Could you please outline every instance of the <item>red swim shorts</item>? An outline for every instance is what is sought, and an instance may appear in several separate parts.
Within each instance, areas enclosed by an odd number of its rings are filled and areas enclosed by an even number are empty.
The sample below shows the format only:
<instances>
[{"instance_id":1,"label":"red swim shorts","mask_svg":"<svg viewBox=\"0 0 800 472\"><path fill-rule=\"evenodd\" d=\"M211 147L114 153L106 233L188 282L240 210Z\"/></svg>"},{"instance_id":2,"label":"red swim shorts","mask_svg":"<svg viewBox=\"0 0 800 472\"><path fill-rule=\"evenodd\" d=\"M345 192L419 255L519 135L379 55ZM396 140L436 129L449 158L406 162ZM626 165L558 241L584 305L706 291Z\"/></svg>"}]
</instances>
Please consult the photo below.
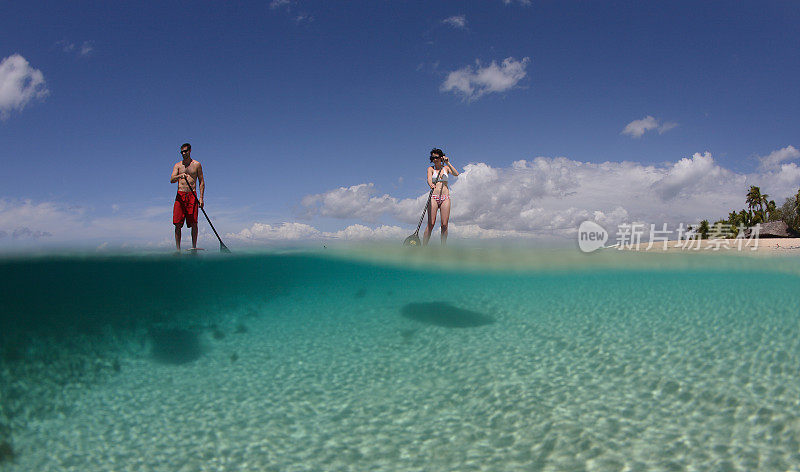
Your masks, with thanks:
<instances>
[{"instance_id":1,"label":"red swim shorts","mask_svg":"<svg viewBox=\"0 0 800 472\"><path fill-rule=\"evenodd\" d=\"M197 224L198 212L198 204L192 192L190 191L178 191L176 197L173 209L173 224L183 226L185 219L187 227L193 227Z\"/></svg>"}]
</instances>

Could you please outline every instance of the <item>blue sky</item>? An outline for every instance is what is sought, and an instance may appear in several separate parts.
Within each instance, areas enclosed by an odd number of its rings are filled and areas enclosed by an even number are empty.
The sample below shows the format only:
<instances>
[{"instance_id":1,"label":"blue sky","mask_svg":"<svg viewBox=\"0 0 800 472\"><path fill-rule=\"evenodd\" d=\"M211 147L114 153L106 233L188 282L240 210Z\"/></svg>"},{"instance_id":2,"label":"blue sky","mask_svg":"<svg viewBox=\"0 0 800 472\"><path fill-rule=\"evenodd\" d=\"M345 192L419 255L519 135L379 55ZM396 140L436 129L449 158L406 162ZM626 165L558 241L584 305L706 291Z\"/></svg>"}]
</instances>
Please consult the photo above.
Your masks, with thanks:
<instances>
[{"instance_id":1,"label":"blue sky","mask_svg":"<svg viewBox=\"0 0 800 472\"><path fill-rule=\"evenodd\" d=\"M800 59L800 5L795 2L553 2L488 0L468 2L336 1L279 0L256 2L4 2L0 25L0 131L0 247L34 237L36 244L78 241L165 245L171 237L170 212L175 189L167 180L181 143L191 141L194 157L203 163L207 180L207 209L222 233L246 242L303 236L341 238L344 231L390 237L410 233L423 206L425 168L430 147L441 147L467 175L453 186L453 234L478 237L566 234L587 216L609 224L635 219L652 222L715 218L743 205L746 186L757 185L781 202L800 187L798 126ZM619 190L631 178L630 192Z\"/></svg>"}]
</instances>

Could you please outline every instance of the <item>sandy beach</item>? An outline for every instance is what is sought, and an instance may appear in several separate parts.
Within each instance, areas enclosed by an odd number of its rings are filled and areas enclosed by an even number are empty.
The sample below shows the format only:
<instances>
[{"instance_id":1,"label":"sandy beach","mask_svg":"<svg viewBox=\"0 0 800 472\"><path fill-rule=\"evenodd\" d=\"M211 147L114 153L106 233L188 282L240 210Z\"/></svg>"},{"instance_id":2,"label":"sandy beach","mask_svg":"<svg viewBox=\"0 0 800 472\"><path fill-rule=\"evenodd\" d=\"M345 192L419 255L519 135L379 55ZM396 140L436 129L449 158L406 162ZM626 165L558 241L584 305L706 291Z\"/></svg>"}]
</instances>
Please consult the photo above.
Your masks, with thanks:
<instances>
[{"instance_id":1,"label":"sandy beach","mask_svg":"<svg viewBox=\"0 0 800 472\"><path fill-rule=\"evenodd\" d=\"M757 240L717 239L672 241L662 242L656 242L651 245L647 242L626 245L624 249L636 251L680 253L688 254L695 253L711 254L716 253L740 253L744 255L793 255L800 254L800 238L762 238Z\"/></svg>"}]
</instances>

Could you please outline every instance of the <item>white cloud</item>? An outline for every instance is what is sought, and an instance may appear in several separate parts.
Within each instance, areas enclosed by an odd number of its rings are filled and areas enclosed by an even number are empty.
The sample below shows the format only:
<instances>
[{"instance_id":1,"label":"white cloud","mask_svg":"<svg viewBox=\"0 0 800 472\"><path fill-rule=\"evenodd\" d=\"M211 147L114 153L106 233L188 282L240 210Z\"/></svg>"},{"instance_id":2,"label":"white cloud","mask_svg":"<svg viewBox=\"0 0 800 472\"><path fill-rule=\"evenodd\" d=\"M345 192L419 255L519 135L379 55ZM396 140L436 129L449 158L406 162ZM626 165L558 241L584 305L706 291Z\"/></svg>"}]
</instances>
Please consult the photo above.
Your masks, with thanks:
<instances>
[{"instance_id":1,"label":"white cloud","mask_svg":"<svg viewBox=\"0 0 800 472\"><path fill-rule=\"evenodd\" d=\"M661 125L658 120L652 116L649 115L644 118L639 120L635 120L627 124L620 134L628 135L634 138L639 138L648 131L657 130L658 134L662 134L678 126L678 123L672 122L665 122Z\"/></svg>"},{"instance_id":2,"label":"white cloud","mask_svg":"<svg viewBox=\"0 0 800 472\"><path fill-rule=\"evenodd\" d=\"M458 178L451 183L452 207L450 231L454 237L461 231L481 231L485 234L523 235L567 235L572 233L581 221L591 219L612 228L621 222L644 221L651 223L694 223L700 220L724 217L732 210L745 208L744 197L749 185L758 185L778 202L795 193L800 185L800 167L793 163L783 165L780 169L768 173L740 174L717 165L710 153L696 153L667 166L651 166L630 162L614 162L594 163L577 161L562 157L541 157L513 162L510 167L496 168L484 163L467 164ZM359 190L343 192L341 188L317 195L307 201L310 213L341 218L363 218L366 214L374 222L385 215L415 226L425 205L427 191L415 198L399 199L386 194L380 197L372 185L363 184L348 188ZM327 202L332 202L335 206L327 209Z\"/></svg>"},{"instance_id":3,"label":"white cloud","mask_svg":"<svg viewBox=\"0 0 800 472\"><path fill-rule=\"evenodd\" d=\"M653 187L663 200L668 201L682 194L688 198L703 192L705 188L734 184L736 180L735 174L716 165L710 153L707 152L703 154L696 153L690 158L682 158L670 168L662 179L655 183Z\"/></svg>"},{"instance_id":4,"label":"white cloud","mask_svg":"<svg viewBox=\"0 0 800 472\"><path fill-rule=\"evenodd\" d=\"M392 225L381 225L374 227L358 224L352 224L338 231L324 232L310 225L291 222L285 222L280 225L274 225L256 223L238 233L228 233L224 237L238 243L249 244L292 241L322 241L331 239L345 241L400 241L411 234L411 228ZM449 227L449 235L454 238L469 239L530 238L533 234L514 231L485 229L473 224L461 225L452 223ZM438 232L438 226L433 232Z\"/></svg>"},{"instance_id":5,"label":"white cloud","mask_svg":"<svg viewBox=\"0 0 800 472\"><path fill-rule=\"evenodd\" d=\"M18 54L14 54L0 61L0 119L7 120L13 110L20 111L32 100L36 99L41 100L49 93L45 81L43 73L39 70L32 67L25 58Z\"/></svg>"},{"instance_id":6,"label":"white cloud","mask_svg":"<svg viewBox=\"0 0 800 472\"><path fill-rule=\"evenodd\" d=\"M292 222L285 222L281 225L273 225L258 223L254 223L250 228L246 228L238 233L228 233L225 237L239 240L252 241L291 240L301 240L313 238L320 234L319 230L307 224Z\"/></svg>"},{"instance_id":7,"label":"white cloud","mask_svg":"<svg viewBox=\"0 0 800 472\"><path fill-rule=\"evenodd\" d=\"M396 205L397 201L388 195L374 196L374 186L371 182L348 187L342 187L322 194L308 195L302 199L301 204L308 209L322 216L340 218L358 218L368 221L375 221L382 211L388 205Z\"/></svg>"},{"instance_id":8,"label":"white cloud","mask_svg":"<svg viewBox=\"0 0 800 472\"><path fill-rule=\"evenodd\" d=\"M475 224L467 224L463 225L455 223L448 223L448 238L467 239L504 239L509 238L518 239L535 237L534 233L528 233L511 230L484 229ZM438 228L434 228L434 232L432 234L436 232Z\"/></svg>"},{"instance_id":9,"label":"white cloud","mask_svg":"<svg viewBox=\"0 0 800 472\"><path fill-rule=\"evenodd\" d=\"M659 126L658 131L659 134L663 134L668 131L678 126L678 123L674 122L664 122L663 124Z\"/></svg>"},{"instance_id":10,"label":"white cloud","mask_svg":"<svg viewBox=\"0 0 800 472\"><path fill-rule=\"evenodd\" d=\"M297 1L295 0L272 0L269 5L270 9L275 9L279 8L284 7L284 6L288 8L292 6Z\"/></svg>"},{"instance_id":11,"label":"white cloud","mask_svg":"<svg viewBox=\"0 0 800 472\"><path fill-rule=\"evenodd\" d=\"M554 238L572 237L581 221L592 219L611 231L624 222L665 223L674 228L679 223L693 224L703 219L713 220L727 216L729 211L745 208L745 195L750 185L757 185L780 205L800 188L800 166L793 162L784 162L772 168L748 174L738 173L718 165L708 151L659 166L628 162L582 162L563 157L541 157L516 161L505 167L495 167L485 163L469 163L451 183L452 209L449 231L453 239ZM225 231L223 238L230 247L288 242L321 241L402 240L413 231L425 206L428 191L407 199L379 192L373 184L366 183L306 196L301 202L310 217L328 217L351 221L341 230L322 231L311 222L260 223L246 217L251 211L215 208L210 215L216 227ZM63 203L0 199L0 245L92 243L94 248L105 241L112 245L124 244L172 248L171 202L156 206L121 204L115 210L106 204L95 214L92 209ZM200 245L212 249L217 243L216 238L201 220Z\"/></svg>"},{"instance_id":12,"label":"white cloud","mask_svg":"<svg viewBox=\"0 0 800 472\"><path fill-rule=\"evenodd\" d=\"M128 211L121 209L115 212L104 212L99 215L84 207L58 202L23 200L0 198L0 229L13 237L15 230L19 240L32 236L37 236L53 243L67 243L80 245L99 239L104 239L135 244L144 244L163 240L169 244L172 231L171 216L172 205ZM205 232L201 226L201 239L208 237Z\"/></svg>"},{"instance_id":13,"label":"white cloud","mask_svg":"<svg viewBox=\"0 0 800 472\"><path fill-rule=\"evenodd\" d=\"M94 48L93 42L89 41L84 41L79 47L76 43L65 40L60 40L55 43L55 45L62 49L63 52L70 54L75 54L82 57L89 56L93 52Z\"/></svg>"},{"instance_id":14,"label":"white cloud","mask_svg":"<svg viewBox=\"0 0 800 472\"><path fill-rule=\"evenodd\" d=\"M366 226L358 224L354 224L347 227L342 230L335 232L326 232L325 237L346 240L380 240L403 239L410 234L409 229L396 226L382 225L375 228L370 228Z\"/></svg>"},{"instance_id":15,"label":"white cloud","mask_svg":"<svg viewBox=\"0 0 800 472\"><path fill-rule=\"evenodd\" d=\"M647 131L659 128L657 121L653 116L648 116L640 120L635 120L627 124L621 133L629 135L635 138L639 138Z\"/></svg>"},{"instance_id":16,"label":"white cloud","mask_svg":"<svg viewBox=\"0 0 800 472\"><path fill-rule=\"evenodd\" d=\"M67 41L65 40L61 40L56 42L56 46L60 47L65 53L70 53L74 51L75 49L75 44Z\"/></svg>"},{"instance_id":17,"label":"white cloud","mask_svg":"<svg viewBox=\"0 0 800 472\"><path fill-rule=\"evenodd\" d=\"M790 145L783 148L776 150L765 156L760 156L759 158L761 169L776 169L782 162L800 158L800 150Z\"/></svg>"},{"instance_id":18,"label":"white cloud","mask_svg":"<svg viewBox=\"0 0 800 472\"><path fill-rule=\"evenodd\" d=\"M90 54L93 50L94 49L93 44L89 41L84 41L81 46L79 53L82 56L86 56Z\"/></svg>"},{"instance_id":19,"label":"white cloud","mask_svg":"<svg viewBox=\"0 0 800 472\"><path fill-rule=\"evenodd\" d=\"M465 15L455 15L442 20L442 23L446 24L454 28L459 29L466 29L467 21Z\"/></svg>"},{"instance_id":20,"label":"white cloud","mask_svg":"<svg viewBox=\"0 0 800 472\"><path fill-rule=\"evenodd\" d=\"M466 101L473 101L489 93L502 93L515 87L527 75L526 68L531 59L526 57L519 61L509 56L499 66L494 60L487 67L481 67L480 62L476 61L476 67L469 66L450 72L440 87L441 92L451 92L462 95Z\"/></svg>"},{"instance_id":21,"label":"white cloud","mask_svg":"<svg viewBox=\"0 0 800 472\"><path fill-rule=\"evenodd\" d=\"M18 200L0 199L0 230L12 231L18 227L31 227L35 230L45 231L56 224L71 226L77 223L81 220L83 212L82 208L70 208L54 202L41 202L37 203L30 200Z\"/></svg>"}]
</instances>

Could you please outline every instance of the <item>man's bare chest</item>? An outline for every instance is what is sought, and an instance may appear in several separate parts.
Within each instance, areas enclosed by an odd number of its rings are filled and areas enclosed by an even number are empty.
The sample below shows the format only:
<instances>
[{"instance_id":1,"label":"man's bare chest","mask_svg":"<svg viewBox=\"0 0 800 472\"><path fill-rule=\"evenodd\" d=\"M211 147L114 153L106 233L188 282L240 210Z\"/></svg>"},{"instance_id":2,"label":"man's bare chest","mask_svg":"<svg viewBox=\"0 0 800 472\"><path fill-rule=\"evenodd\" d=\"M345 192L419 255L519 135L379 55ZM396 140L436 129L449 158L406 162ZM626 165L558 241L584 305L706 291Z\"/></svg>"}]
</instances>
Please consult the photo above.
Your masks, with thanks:
<instances>
[{"instance_id":1,"label":"man's bare chest","mask_svg":"<svg viewBox=\"0 0 800 472\"><path fill-rule=\"evenodd\" d=\"M178 169L178 173L185 173L192 177L192 180L195 180L197 177L197 167L196 162L193 162L187 166L182 163L179 164Z\"/></svg>"}]
</instances>

